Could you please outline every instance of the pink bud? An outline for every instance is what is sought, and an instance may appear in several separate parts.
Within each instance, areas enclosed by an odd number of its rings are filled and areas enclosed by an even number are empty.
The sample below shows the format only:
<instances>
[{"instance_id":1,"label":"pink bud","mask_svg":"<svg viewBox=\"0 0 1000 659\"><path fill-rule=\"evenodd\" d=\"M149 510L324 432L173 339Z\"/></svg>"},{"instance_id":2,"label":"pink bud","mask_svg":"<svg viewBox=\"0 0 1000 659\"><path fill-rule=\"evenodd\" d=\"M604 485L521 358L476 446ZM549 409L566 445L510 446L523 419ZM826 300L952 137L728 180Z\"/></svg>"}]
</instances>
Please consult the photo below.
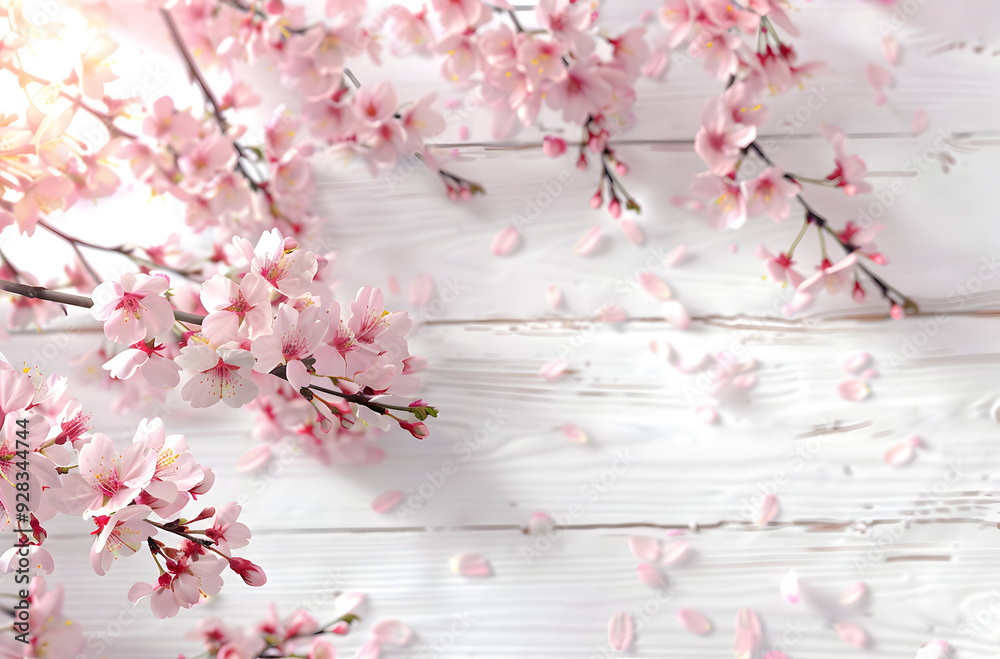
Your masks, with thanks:
<instances>
[{"instance_id":1,"label":"pink bud","mask_svg":"<svg viewBox=\"0 0 1000 659\"><path fill-rule=\"evenodd\" d=\"M903 308L899 305L894 303L891 307L890 314L893 319L896 320L903 318L904 312Z\"/></svg>"},{"instance_id":2,"label":"pink bud","mask_svg":"<svg viewBox=\"0 0 1000 659\"><path fill-rule=\"evenodd\" d=\"M577 168L582 171L586 169L588 164L585 154L581 153L577 161Z\"/></svg>"},{"instance_id":3,"label":"pink bud","mask_svg":"<svg viewBox=\"0 0 1000 659\"><path fill-rule=\"evenodd\" d=\"M428 436L429 432L427 427L423 422L412 423L404 421L399 422L400 427L408 431L414 437L421 440Z\"/></svg>"},{"instance_id":4,"label":"pink bud","mask_svg":"<svg viewBox=\"0 0 1000 659\"><path fill-rule=\"evenodd\" d=\"M345 621L340 621L328 630L330 632L339 635L346 635L349 630L349 624Z\"/></svg>"},{"instance_id":5,"label":"pink bud","mask_svg":"<svg viewBox=\"0 0 1000 659\"><path fill-rule=\"evenodd\" d=\"M289 236L284 238L283 247L285 251L293 250L298 247L298 243L294 237Z\"/></svg>"},{"instance_id":6,"label":"pink bud","mask_svg":"<svg viewBox=\"0 0 1000 659\"><path fill-rule=\"evenodd\" d=\"M617 198L613 198L610 203L608 208L609 212L613 219L618 220L621 216L621 206L619 201Z\"/></svg>"},{"instance_id":7,"label":"pink bud","mask_svg":"<svg viewBox=\"0 0 1000 659\"><path fill-rule=\"evenodd\" d=\"M267 581L266 575L260 567L245 559L234 557L229 560L229 567L240 576L246 584L255 587L263 586Z\"/></svg>"},{"instance_id":8,"label":"pink bud","mask_svg":"<svg viewBox=\"0 0 1000 659\"><path fill-rule=\"evenodd\" d=\"M628 174L629 170L628 166L624 163L619 161L615 165L615 169L616 173L620 176L624 176Z\"/></svg>"},{"instance_id":9,"label":"pink bud","mask_svg":"<svg viewBox=\"0 0 1000 659\"><path fill-rule=\"evenodd\" d=\"M588 146L592 152L596 153L600 153L604 150L605 144L604 140L598 135L592 135L588 142Z\"/></svg>"},{"instance_id":10,"label":"pink bud","mask_svg":"<svg viewBox=\"0 0 1000 659\"><path fill-rule=\"evenodd\" d=\"M453 188L449 186L447 194L448 198L452 201L458 201L458 192Z\"/></svg>"},{"instance_id":11,"label":"pink bud","mask_svg":"<svg viewBox=\"0 0 1000 659\"><path fill-rule=\"evenodd\" d=\"M603 198L602 191L599 189L591 199L590 204L592 208L597 209L601 206L603 202Z\"/></svg>"},{"instance_id":12,"label":"pink bud","mask_svg":"<svg viewBox=\"0 0 1000 659\"><path fill-rule=\"evenodd\" d=\"M272 15L276 14L280 14L284 12L285 8L282 0L269 0L265 5L265 10L268 14Z\"/></svg>"},{"instance_id":13,"label":"pink bud","mask_svg":"<svg viewBox=\"0 0 1000 659\"><path fill-rule=\"evenodd\" d=\"M860 304L864 301L865 297L865 291L859 282L855 282L854 289L852 295L855 302Z\"/></svg>"},{"instance_id":14,"label":"pink bud","mask_svg":"<svg viewBox=\"0 0 1000 659\"><path fill-rule=\"evenodd\" d=\"M564 154L567 149L565 141L561 138L550 136L545 136L543 140L543 153L550 158L555 158Z\"/></svg>"},{"instance_id":15,"label":"pink bud","mask_svg":"<svg viewBox=\"0 0 1000 659\"><path fill-rule=\"evenodd\" d=\"M469 188L461 187L459 194L460 198L465 201L469 200L471 197L471 192Z\"/></svg>"},{"instance_id":16,"label":"pink bud","mask_svg":"<svg viewBox=\"0 0 1000 659\"><path fill-rule=\"evenodd\" d=\"M872 262L878 265L885 265L889 262L884 255L880 253L874 253L869 255Z\"/></svg>"}]
</instances>

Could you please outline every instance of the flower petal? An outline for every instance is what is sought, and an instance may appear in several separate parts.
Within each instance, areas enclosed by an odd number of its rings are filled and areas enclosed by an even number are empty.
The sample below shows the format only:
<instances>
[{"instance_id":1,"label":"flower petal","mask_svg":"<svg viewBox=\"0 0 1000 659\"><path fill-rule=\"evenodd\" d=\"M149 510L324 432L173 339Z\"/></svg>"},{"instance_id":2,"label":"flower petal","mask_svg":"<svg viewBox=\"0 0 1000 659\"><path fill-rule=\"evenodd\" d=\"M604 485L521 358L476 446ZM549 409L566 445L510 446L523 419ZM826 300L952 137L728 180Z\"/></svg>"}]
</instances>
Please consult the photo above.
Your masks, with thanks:
<instances>
[{"instance_id":1,"label":"flower petal","mask_svg":"<svg viewBox=\"0 0 1000 659\"><path fill-rule=\"evenodd\" d=\"M843 367L845 372L851 375L857 375L867 368L871 360L871 355L866 351L862 350L853 353L844 360Z\"/></svg>"},{"instance_id":2,"label":"flower petal","mask_svg":"<svg viewBox=\"0 0 1000 659\"><path fill-rule=\"evenodd\" d=\"M639 560L651 562L656 562L660 555L660 543L657 538L646 536L632 535L628 537L630 552Z\"/></svg>"},{"instance_id":3,"label":"flower petal","mask_svg":"<svg viewBox=\"0 0 1000 659\"><path fill-rule=\"evenodd\" d=\"M562 305L563 297L561 289L555 285L549 285L546 289L546 299L550 308L557 309Z\"/></svg>"},{"instance_id":4,"label":"flower petal","mask_svg":"<svg viewBox=\"0 0 1000 659\"><path fill-rule=\"evenodd\" d=\"M919 110L915 112L911 121L911 131L915 136L921 133L925 130L929 123L929 118L926 112L922 110Z\"/></svg>"},{"instance_id":5,"label":"flower petal","mask_svg":"<svg viewBox=\"0 0 1000 659\"><path fill-rule=\"evenodd\" d=\"M868 587L866 583L862 581L858 581L844 589L838 597L838 601L843 605L848 606L852 606L862 601L867 595L868 591Z\"/></svg>"},{"instance_id":6,"label":"flower petal","mask_svg":"<svg viewBox=\"0 0 1000 659\"><path fill-rule=\"evenodd\" d=\"M835 629L838 636L842 641L856 648L863 649L868 646L868 636L864 629L855 623L846 622L834 624Z\"/></svg>"},{"instance_id":7,"label":"flower petal","mask_svg":"<svg viewBox=\"0 0 1000 659\"><path fill-rule=\"evenodd\" d=\"M487 577L492 575L492 568L486 559L482 555L473 553L464 553L453 556L450 560L450 566L453 573L461 576L478 577Z\"/></svg>"},{"instance_id":8,"label":"flower petal","mask_svg":"<svg viewBox=\"0 0 1000 659\"><path fill-rule=\"evenodd\" d=\"M409 301L412 306L421 307L429 303L434 290L434 281L428 273L418 273L411 280L409 288Z\"/></svg>"},{"instance_id":9,"label":"flower petal","mask_svg":"<svg viewBox=\"0 0 1000 659\"><path fill-rule=\"evenodd\" d=\"M663 264L667 267L672 267L678 264L684 257L686 253L686 245L681 244L666 254L662 259Z\"/></svg>"},{"instance_id":10,"label":"flower petal","mask_svg":"<svg viewBox=\"0 0 1000 659\"><path fill-rule=\"evenodd\" d=\"M654 565L647 563L641 563L637 568L637 576L640 582L655 589L662 589L666 586L664 579L658 568Z\"/></svg>"},{"instance_id":11,"label":"flower petal","mask_svg":"<svg viewBox=\"0 0 1000 659\"><path fill-rule=\"evenodd\" d=\"M555 381L564 375L567 371L568 365L565 359L559 358L548 361L540 370L539 374L542 378L548 381Z\"/></svg>"},{"instance_id":12,"label":"flower petal","mask_svg":"<svg viewBox=\"0 0 1000 659\"><path fill-rule=\"evenodd\" d=\"M678 540L666 545L662 550L662 555L659 561L664 564L674 564L679 562L687 556L689 548L689 543L684 540Z\"/></svg>"},{"instance_id":13,"label":"flower petal","mask_svg":"<svg viewBox=\"0 0 1000 659\"><path fill-rule=\"evenodd\" d=\"M594 252L601 242L602 234L602 227L596 226L587 231L576 243L573 249L574 254L582 256L588 255Z\"/></svg>"},{"instance_id":14,"label":"flower petal","mask_svg":"<svg viewBox=\"0 0 1000 659\"><path fill-rule=\"evenodd\" d=\"M372 626L370 631L373 638L377 640L380 645L387 645L399 647L406 647L412 640L414 635L412 629L399 620L388 619L376 621Z\"/></svg>"},{"instance_id":15,"label":"flower petal","mask_svg":"<svg viewBox=\"0 0 1000 659\"><path fill-rule=\"evenodd\" d=\"M545 513L541 512L532 513L528 526L528 533L531 535L543 535L555 528L555 522L552 517Z\"/></svg>"},{"instance_id":16,"label":"flower petal","mask_svg":"<svg viewBox=\"0 0 1000 659\"><path fill-rule=\"evenodd\" d=\"M672 298L672 292L668 285L660 278L651 272L644 271L637 274L637 280L646 292L655 299L663 301Z\"/></svg>"},{"instance_id":17,"label":"flower petal","mask_svg":"<svg viewBox=\"0 0 1000 659\"><path fill-rule=\"evenodd\" d=\"M516 227L510 226L496 233L492 239L490 248L492 253L497 256L503 256L509 254L518 246L520 239L520 233Z\"/></svg>"},{"instance_id":18,"label":"flower petal","mask_svg":"<svg viewBox=\"0 0 1000 659\"><path fill-rule=\"evenodd\" d=\"M645 240L645 236L638 224L630 219L622 219L619 223L621 229L630 243L636 246L640 246L644 244Z\"/></svg>"},{"instance_id":19,"label":"flower petal","mask_svg":"<svg viewBox=\"0 0 1000 659\"><path fill-rule=\"evenodd\" d=\"M631 646L633 637L633 622L630 615L626 612L616 612L610 617L608 628L608 639L612 650L619 651L625 651Z\"/></svg>"},{"instance_id":20,"label":"flower petal","mask_svg":"<svg viewBox=\"0 0 1000 659\"><path fill-rule=\"evenodd\" d=\"M690 324L690 317L684 305L675 300L670 300L663 303L661 310L663 317L673 326L681 330L687 330Z\"/></svg>"},{"instance_id":21,"label":"flower petal","mask_svg":"<svg viewBox=\"0 0 1000 659\"><path fill-rule=\"evenodd\" d=\"M393 509L403 499L403 492L399 490L389 490L375 497L371 504L371 509L376 513L383 514Z\"/></svg>"},{"instance_id":22,"label":"flower petal","mask_svg":"<svg viewBox=\"0 0 1000 659\"><path fill-rule=\"evenodd\" d=\"M842 398L849 401L858 402L867 398L870 394L870 390L867 384L862 380L853 378L843 381L837 385L837 392Z\"/></svg>"},{"instance_id":23,"label":"flower petal","mask_svg":"<svg viewBox=\"0 0 1000 659\"><path fill-rule=\"evenodd\" d=\"M780 586L781 594L789 603L798 604L801 598L801 591L797 572L792 568L782 580Z\"/></svg>"},{"instance_id":24,"label":"flower petal","mask_svg":"<svg viewBox=\"0 0 1000 659\"><path fill-rule=\"evenodd\" d=\"M750 659L756 651L761 641L761 627L759 619L754 611L744 608L737 613L734 646L736 659Z\"/></svg>"},{"instance_id":25,"label":"flower petal","mask_svg":"<svg viewBox=\"0 0 1000 659\"><path fill-rule=\"evenodd\" d=\"M895 36L891 34L887 34L881 38L881 45L886 62L890 65L894 66L898 63L899 49L899 43Z\"/></svg>"},{"instance_id":26,"label":"flower petal","mask_svg":"<svg viewBox=\"0 0 1000 659\"><path fill-rule=\"evenodd\" d=\"M778 513L780 508L780 503L776 495L768 494L765 497L757 511L754 522L759 525L765 525L774 520Z\"/></svg>"},{"instance_id":27,"label":"flower petal","mask_svg":"<svg viewBox=\"0 0 1000 659\"><path fill-rule=\"evenodd\" d=\"M677 618L680 624L688 631L693 634L702 635L709 633L712 628L711 622L705 616L698 612L690 609L680 609L677 614Z\"/></svg>"},{"instance_id":28,"label":"flower petal","mask_svg":"<svg viewBox=\"0 0 1000 659\"><path fill-rule=\"evenodd\" d=\"M584 431L574 424L570 423L562 425L561 429L563 434L566 439L574 443L582 444L587 443L588 437Z\"/></svg>"}]
</instances>

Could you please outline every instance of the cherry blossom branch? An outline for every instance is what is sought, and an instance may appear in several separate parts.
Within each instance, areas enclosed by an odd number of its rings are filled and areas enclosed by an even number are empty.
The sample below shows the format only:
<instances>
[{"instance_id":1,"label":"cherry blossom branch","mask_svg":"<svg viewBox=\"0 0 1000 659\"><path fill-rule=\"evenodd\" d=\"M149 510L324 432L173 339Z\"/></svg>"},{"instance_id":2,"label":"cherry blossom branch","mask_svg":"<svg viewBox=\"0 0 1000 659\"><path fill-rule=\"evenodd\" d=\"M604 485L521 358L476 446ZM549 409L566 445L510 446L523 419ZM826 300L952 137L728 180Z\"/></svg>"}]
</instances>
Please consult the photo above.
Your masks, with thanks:
<instances>
[{"instance_id":1,"label":"cherry blossom branch","mask_svg":"<svg viewBox=\"0 0 1000 659\"><path fill-rule=\"evenodd\" d=\"M0 290L31 299L36 299L85 308L91 308L94 304L93 300L89 297L56 291L39 286L34 286L0 279ZM205 317L200 315L173 309L174 318L180 321L199 325L203 322Z\"/></svg>"},{"instance_id":2,"label":"cherry blossom branch","mask_svg":"<svg viewBox=\"0 0 1000 659\"><path fill-rule=\"evenodd\" d=\"M175 45L185 62L191 77L201 90L210 108L210 112L213 116L222 133L226 134L228 130L228 124L222 114L221 106L204 77L193 56L184 41L173 18L167 9L159 9ZM248 158L243 148L234 139L233 146L239 156L236 163L236 168L247 180L252 190L259 191L262 186L249 172L244 163Z\"/></svg>"},{"instance_id":3,"label":"cherry blossom branch","mask_svg":"<svg viewBox=\"0 0 1000 659\"><path fill-rule=\"evenodd\" d=\"M79 247L84 247L96 250L115 253L125 256L138 265L149 268L154 268L166 270L187 278L192 278L202 271L182 270L137 257L134 253L136 247L123 245L113 246L105 246L92 243L69 235L43 220L39 220L37 224L70 244L80 257L85 266L97 282L103 280L84 259Z\"/></svg>"},{"instance_id":4,"label":"cherry blossom branch","mask_svg":"<svg viewBox=\"0 0 1000 659\"><path fill-rule=\"evenodd\" d=\"M383 403L372 400L373 396L357 393L349 394L314 385L300 389L299 393L309 401L315 397L312 390L341 398L347 402L363 406L381 415L390 415L389 410L402 411L412 414L421 421L429 416L436 417L439 411L435 408L427 405L399 406ZM0 290L32 299L36 299L85 308L92 308L95 302L89 297L56 291L39 286L34 286L0 279ZM174 318L181 322L202 326L206 316L173 309ZM287 381L286 366L280 365L270 371L269 374Z\"/></svg>"},{"instance_id":5,"label":"cherry blossom branch","mask_svg":"<svg viewBox=\"0 0 1000 659\"><path fill-rule=\"evenodd\" d=\"M815 224L820 233L821 245L825 249L825 245L822 241L822 235L824 231L835 239L840 247L848 254L855 252L858 248L843 240L840 235L829 226L829 221L815 210L804 198L800 192L794 196L806 210L806 216L804 225L788 253L789 257L803 236L809 224ZM861 263L857 263L856 267L866 274L873 283L879 288L883 295L889 302L894 304L899 303L906 311L911 313L919 310L917 304L910 298L897 289L886 282ZM775 167L775 163L763 150L755 140L744 149L744 153L752 150L757 155L770 167ZM785 173L782 177L796 183L798 178L795 174ZM899 299L894 299L894 295Z\"/></svg>"}]
</instances>

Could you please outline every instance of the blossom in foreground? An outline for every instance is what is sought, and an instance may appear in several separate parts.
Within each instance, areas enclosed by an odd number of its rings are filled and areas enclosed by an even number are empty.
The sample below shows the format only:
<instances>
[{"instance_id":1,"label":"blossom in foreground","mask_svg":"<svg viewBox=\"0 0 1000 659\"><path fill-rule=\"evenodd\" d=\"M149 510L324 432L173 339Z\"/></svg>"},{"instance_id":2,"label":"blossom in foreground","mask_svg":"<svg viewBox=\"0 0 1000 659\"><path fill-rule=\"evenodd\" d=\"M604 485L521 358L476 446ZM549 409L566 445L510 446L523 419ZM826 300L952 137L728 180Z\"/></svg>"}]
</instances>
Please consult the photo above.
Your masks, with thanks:
<instances>
[{"instance_id":1,"label":"blossom in foreground","mask_svg":"<svg viewBox=\"0 0 1000 659\"><path fill-rule=\"evenodd\" d=\"M164 350L164 344L149 345L154 342L138 341L103 364L103 368L109 372L115 379L126 380L137 374L141 375L152 386L163 389L176 387L180 380L179 373L181 369L175 362L161 354Z\"/></svg>"},{"instance_id":2,"label":"blossom in foreground","mask_svg":"<svg viewBox=\"0 0 1000 659\"><path fill-rule=\"evenodd\" d=\"M221 400L230 407L237 408L249 403L257 396L258 387L250 378L250 373L254 366L255 360L249 351L233 348L221 348L217 351L203 345L185 346L175 362L188 373L188 379L181 391L182 398L191 403L193 407L211 407Z\"/></svg>"},{"instance_id":3,"label":"blossom in foreground","mask_svg":"<svg viewBox=\"0 0 1000 659\"><path fill-rule=\"evenodd\" d=\"M69 473L63 476L63 488L57 501L63 512L69 514L110 515L127 506L151 481L156 468L156 456L140 443L133 443L120 452L115 447L111 439L103 433L95 433L91 441L80 449L78 473Z\"/></svg>"},{"instance_id":4,"label":"blossom in foreground","mask_svg":"<svg viewBox=\"0 0 1000 659\"><path fill-rule=\"evenodd\" d=\"M163 295L171 284L166 277L125 272L119 281L106 282L97 286L93 292L94 306L90 309L94 318L103 322L106 336L111 340L128 346L168 331L174 322L173 312L169 303Z\"/></svg>"},{"instance_id":5,"label":"blossom in foreground","mask_svg":"<svg viewBox=\"0 0 1000 659\"><path fill-rule=\"evenodd\" d=\"M137 505L127 507L117 511L110 516L99 516L94 519L99 529L94 532L98 534L90 553L91 565L98 575L105 575L114 560L134 554L143 547L147 538L156 534L157 529L142 518L153 511L147 506Z\"/></svg>"}]
</instances>

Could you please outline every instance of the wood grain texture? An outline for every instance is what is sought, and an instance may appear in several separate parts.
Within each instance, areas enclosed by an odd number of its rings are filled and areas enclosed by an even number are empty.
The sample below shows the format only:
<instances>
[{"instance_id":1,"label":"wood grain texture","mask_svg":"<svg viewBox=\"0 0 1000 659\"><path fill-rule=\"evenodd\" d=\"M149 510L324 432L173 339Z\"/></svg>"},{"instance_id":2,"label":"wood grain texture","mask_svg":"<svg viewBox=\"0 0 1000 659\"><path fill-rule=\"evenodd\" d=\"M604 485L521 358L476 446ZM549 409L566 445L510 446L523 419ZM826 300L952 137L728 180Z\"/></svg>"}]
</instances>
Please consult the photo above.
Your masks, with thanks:
<instances>
[{"instance_id":1,"label":"wood grain texture","mask_svg":"<svg viewBox=\"0 0 1000 659\"><path fill-rule=\"evenodd\" d=\"M91 529L73 519L53 524L49 541L58 566L51 580L67 586L66 610L88 633L88 657L167 659L199 650L182 636L203 616L219 615L236 624L252 624L271 600L284 612L303 605L323 618L333 590L361 590L371 597L358 633L343 640L342 655L350 657L375 619L399 617L419 633L417 644L388 657L608 657L606 630L612 612L632 610L643 623L629 657L731 657L736 611L750 606L765 623L767 649L785 649L791 658L912 657L923 643L941 637L959 649L955 659L993 659L1000 643L1000 596L996 591L1000 451L991 406L1000 396L997 317L962 314L1000 309L996 272L1000 229L994 217L998 143L1000 8L994 1L925 2L896 29L904 55L888 105L876 109L862 74L865 63L883 61L878 43L886 13L874 2L801 3L794 17L803 31L802 58L828 60L820 106L790 132L778 124L786 113L808 109L812 87L774 99L765 132L770 155L789 171L825 176L833 154L815 128L821 118L850 132L849 148L867 160L877 195L852 200L835 191L806 189L809 201L839 225L883 203L881 245L892 261L879 271L918 301L928 314L889 323L873 291L865 305L832 298L791 322L780 314L788 293L763 280L754 247L787 248L799 222L756 219L735 233L717 233L700 218L671 204L701 167L690 146L702 102L721 88L694 64L676 60L666 85L642 84L636 130L623 135L622 154L636 172L625 181L643 204L644 247L631 246L606 214L589 209L596 173L576 171L571 159L548 160L535 148L544 130L527 131L493 144L483 112L459 118L477 145L461 145L448 167L487 186L488 196L463 205L445 202L433 175L404 167L379 179L333 160L317 170L319 210L330 219L318 239L337 252L343 298L368 283L373 263L401 279L403 291L386 299L418 320L411 347L430 361L422 396L443 410L423 443L393 432L378 439L388 458L376 467L319 466L294 454L263 476L236 472L234 459L253 445L248 415L225 410L194 411L173 400L167 426L186 435L197 457L219 474L208 503L241 500L255 537L246 555L269 572L267 588L247 589L232 575L221 596L168 622L126 602L127 588L153 573L147 558L121 561L105 579L95 576L87 561ZM114 199L79 216L102 221L94 240L159 240L178 224L177 208L160 200L143 207ZM649 350L657 340L669 341L686 365L719 352L756 360L756 386L718 402L705 395L709 375L682 373ZM659 595L637 581L627 535L660 536L682 529L694 552L687 564L663 567L670 587ZM404 99L438 89L443 99L464 97L444 85L433 62L391 62L382 72L358 68L361 80L393 77ZM634 279L642 269L661 275L696 319L688 332L673 330ZM868 400L853 404L836 395L844 358L861 348L872 353L877 370ZM74 371L74 384L104 433L127 438L141 416L112 414L105 393ZM56 335L28 333L3 342L11 362L37 363ZM489 240L517 215L527 216L522 248L505 259L489 255ZM450 574L448 558L464 550L485 554L496 574L478 581ZM64 247L9 240L4 251L60 271ZM924 441L911 465L892 469L882 461L886 449L916 433ZM549 545L523 533L531 513L544 510L564 526ZM430 306L409 306L405 285L422 271L437 283ZM706 637L691 636L675 620L682 606L703 612L716 628ZM778 583L790 568L800 572L808 600L797 607L783 602ZM834 623L858 622L874 640L861 652L837 640ZM752 525L753 507L772 491L781 499L781 514L767 529ZM837 593L862 578L871 585L871 600L855 610L836 605ZM576 239L595 224L605 228L605 244L589 259L571 254ZM380 517L369 509L372 498L395 487L407 494L401 508ZM624 24L649 3L623 0L602 9L609 24ZM122 73L125 80L170 55L151 29L146 59ZM89 332L44 364L53 373L101 336ZM589 321L607 303L623 306L630 320L613 326ZM537 376L542 364L565 356L571 372L550 383ZM589 444L571 444L558 430L570 421L587 431ZM927 110L933 124L922 136L908 134L915 110ZM672 269L660 265L661 255L683 243L689 257ZM543 293L549 283L563 288L566 306L551 311ZM717 406L721 423L707 427L694 412L703 403ZM185 90L184 75L173 67L163 90ZM819 251L810 240L798 252L806 271ZM947 174L934 158L943 151L959 161ZM64 323L91 330L95 324L76 313ZM536 216L528 211L544 192L553 198ZM445 154L458 139L453 129L439 140Z\"/></svg>"}]
</instances>

